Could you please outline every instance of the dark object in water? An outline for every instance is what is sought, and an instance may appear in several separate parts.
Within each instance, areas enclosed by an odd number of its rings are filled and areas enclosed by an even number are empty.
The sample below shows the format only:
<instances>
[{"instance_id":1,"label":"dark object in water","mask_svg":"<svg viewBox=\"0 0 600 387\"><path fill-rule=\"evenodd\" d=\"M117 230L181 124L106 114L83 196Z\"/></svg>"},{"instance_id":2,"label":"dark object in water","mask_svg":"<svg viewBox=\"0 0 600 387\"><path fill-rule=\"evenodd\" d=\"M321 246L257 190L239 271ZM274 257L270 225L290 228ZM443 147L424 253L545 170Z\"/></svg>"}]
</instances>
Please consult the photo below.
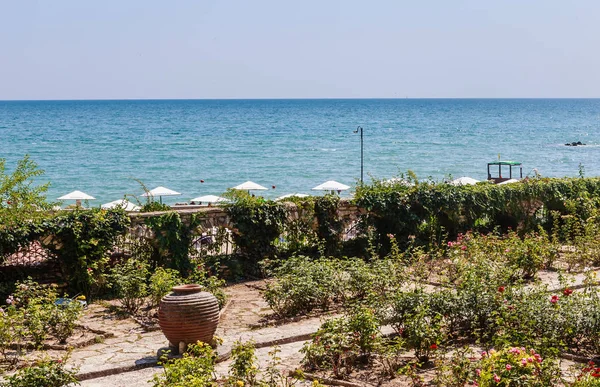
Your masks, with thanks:
<instances>
[{"instance_id":1,"label":"dark object in water","mask_svg":"<svg viewBox=\"0 0 600 387\"><path fill-rule=\"evenodd\" d=\"M585 144L580 141L576 142L573 142L564 144L567 146L583 146L587 144Z\"/></svg>"}]
</instances>

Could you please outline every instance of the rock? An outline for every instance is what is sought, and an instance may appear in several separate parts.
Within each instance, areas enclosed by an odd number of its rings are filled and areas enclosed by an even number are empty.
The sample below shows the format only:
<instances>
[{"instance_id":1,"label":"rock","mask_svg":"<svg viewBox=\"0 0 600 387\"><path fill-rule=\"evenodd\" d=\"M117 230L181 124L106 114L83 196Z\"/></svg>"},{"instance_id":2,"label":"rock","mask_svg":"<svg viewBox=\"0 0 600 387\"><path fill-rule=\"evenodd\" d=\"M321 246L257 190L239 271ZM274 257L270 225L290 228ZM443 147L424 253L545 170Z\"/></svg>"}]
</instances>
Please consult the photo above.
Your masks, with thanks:
<instances>
[{"instance_id":1,"label":"rock","mask_svg":"<svg viewBox=\"0 0 600 387\"><path fill-rule=\"evenodd\" d=\"M578 141L576 142L566 143L565 146L583 146L587 144L580 142L582 141Z\"/></svg>"}]
</instances>

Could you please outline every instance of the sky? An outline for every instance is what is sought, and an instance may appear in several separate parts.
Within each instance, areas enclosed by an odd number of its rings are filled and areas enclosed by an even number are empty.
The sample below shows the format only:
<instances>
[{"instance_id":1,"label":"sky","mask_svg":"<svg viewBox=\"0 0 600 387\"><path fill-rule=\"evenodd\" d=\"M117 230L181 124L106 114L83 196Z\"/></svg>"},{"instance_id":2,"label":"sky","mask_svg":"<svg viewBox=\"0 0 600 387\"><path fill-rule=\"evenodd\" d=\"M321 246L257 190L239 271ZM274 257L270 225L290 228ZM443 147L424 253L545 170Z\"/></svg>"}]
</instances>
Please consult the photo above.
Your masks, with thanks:
<instances>
[{"instance_id":1,"label":"sky","mask_svg":"<svg viewBox=\"0 0 600 387\"><path fill-rule=\"evenodd\" d=\"M570 98L600 97L600 0L321 0L288 1L284 0L113 0L93 1L71 0L0 0L0 100L27 99L166 99L233 98L493 98L527 97Z\"/></svg>"}]
</instances>

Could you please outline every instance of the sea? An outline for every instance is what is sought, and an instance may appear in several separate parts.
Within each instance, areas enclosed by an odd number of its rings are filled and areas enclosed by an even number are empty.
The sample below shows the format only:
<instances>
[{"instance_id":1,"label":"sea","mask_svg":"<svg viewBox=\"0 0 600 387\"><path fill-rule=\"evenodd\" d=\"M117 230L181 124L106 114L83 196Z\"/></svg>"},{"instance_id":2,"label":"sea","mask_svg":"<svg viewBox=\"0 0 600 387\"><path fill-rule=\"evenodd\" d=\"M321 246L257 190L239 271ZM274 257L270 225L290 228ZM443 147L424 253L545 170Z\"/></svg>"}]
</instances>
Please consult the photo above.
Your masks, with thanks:
<instances>
[{"instance_id":1,"label":"sea","mask_svg":"<svg viewBox=\"0 0 600 387\"><path fill-rule=\"evenodd\" d=\"M600 175L600 99L280 99L274 100L95 100L73 101L0 101L0 158L5 159L8 172L27 154L46 172L36 182L51 182L47 197L51 201L73 190L81 190L95 197L92 206L143 192L139 180L148 188L163 186L180 192L182 196L163 198L166 203L184 202L201 195L218 194L249 179L270 189L259 194L269 198L291 193L320 194L310 189L330 179L353 186L361 179L361 137L357 127L362 127L364 181L401 176L411 170L421 179L441 180L465 176L483 180L487 178L486 164L499 159L522 162L524 175L532 176L534 167L543 176L594 176ZM572 147L564 144L578 141L587 145Z\"/></svg>"}]
</instances>

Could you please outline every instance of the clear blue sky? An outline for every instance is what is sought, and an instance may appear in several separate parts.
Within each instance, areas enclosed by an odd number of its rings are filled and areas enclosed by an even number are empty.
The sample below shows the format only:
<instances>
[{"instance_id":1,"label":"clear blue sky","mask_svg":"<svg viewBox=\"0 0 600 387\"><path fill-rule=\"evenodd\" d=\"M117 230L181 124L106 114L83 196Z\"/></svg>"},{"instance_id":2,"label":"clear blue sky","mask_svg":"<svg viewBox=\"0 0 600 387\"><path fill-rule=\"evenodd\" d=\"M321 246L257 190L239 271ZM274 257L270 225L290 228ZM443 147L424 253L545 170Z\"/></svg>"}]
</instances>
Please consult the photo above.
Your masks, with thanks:
<instances>
[{"instance_id":1,"label":"clear blue sky","mask_svg":"<svg viewBox=\"0 0 600 387\"><path fill-rule=\"evenodd\" d=\"M600 97L600 0L338 0L253 0L118 0L87 1L81 0L1 0L0 5L0 99L210 98L461 97Z\"/></svg>"}]
</instances>

